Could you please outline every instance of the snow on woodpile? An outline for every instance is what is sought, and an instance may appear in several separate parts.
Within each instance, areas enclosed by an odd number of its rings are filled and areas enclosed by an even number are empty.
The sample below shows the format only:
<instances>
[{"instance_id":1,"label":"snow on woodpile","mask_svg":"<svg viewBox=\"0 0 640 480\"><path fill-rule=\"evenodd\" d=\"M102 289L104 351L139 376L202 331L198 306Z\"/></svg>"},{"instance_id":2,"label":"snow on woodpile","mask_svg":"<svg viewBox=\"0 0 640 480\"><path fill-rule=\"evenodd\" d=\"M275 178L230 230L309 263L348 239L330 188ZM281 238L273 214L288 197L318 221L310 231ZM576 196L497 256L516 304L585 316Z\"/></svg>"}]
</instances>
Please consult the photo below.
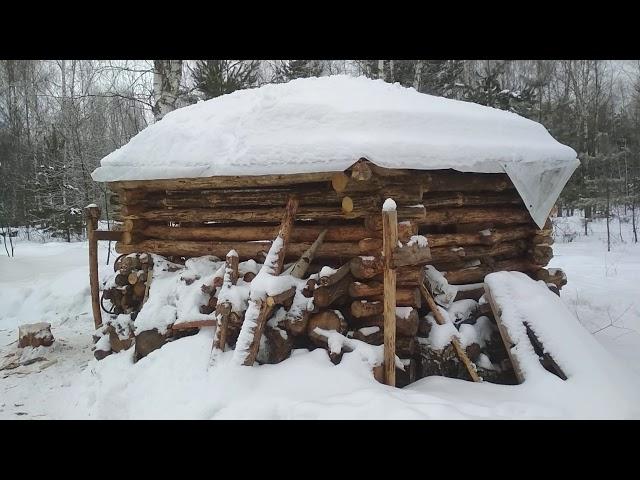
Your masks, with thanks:
<instances>
[{"instance_id":1,"label":"snow on woodpile","mask_svg":"<svg viewBox=\"0 0 640 480\"><path fill-rule=\"evenodd\" d=\"M498 272L487 275L485 282L496 304L500 306L502 322L515 345L511 354L516 356L525 379L523 386L531 388L531 392L556 392L560 397L569 401L579 417L602 418L614 416L633 417L640 415L640 391L633 383L633 373L609 353L583 326L558 296L552 293L542 281L535 282L522 272ZM545 370L528 338L525 322L565 374L568 380L563 380ZM618 409L615 415L609 410L614 403Z\"/></svg>"},{"instance_id":2,"label":"snow on woodpile","mask_svg":"<svg viewBox=\"0 0 640 480\"><path fill-rule=\"evenodd\" d=\"M452 168L463 172L508 173L535 219L547 215L564 185L579 163L574 150L556 141L542 125L512 113L471 103L422 94L413 89L366 78L338 75L326 77L298 79L285 84L271 84L258 88L239 91L179 109L168 114L160 121L142 131L127 144L104 158L92 175L95 181L141 180L236 175L282 174L341 171L362 157L386 168L435 169Z\"/></svg>"}]
</instances>

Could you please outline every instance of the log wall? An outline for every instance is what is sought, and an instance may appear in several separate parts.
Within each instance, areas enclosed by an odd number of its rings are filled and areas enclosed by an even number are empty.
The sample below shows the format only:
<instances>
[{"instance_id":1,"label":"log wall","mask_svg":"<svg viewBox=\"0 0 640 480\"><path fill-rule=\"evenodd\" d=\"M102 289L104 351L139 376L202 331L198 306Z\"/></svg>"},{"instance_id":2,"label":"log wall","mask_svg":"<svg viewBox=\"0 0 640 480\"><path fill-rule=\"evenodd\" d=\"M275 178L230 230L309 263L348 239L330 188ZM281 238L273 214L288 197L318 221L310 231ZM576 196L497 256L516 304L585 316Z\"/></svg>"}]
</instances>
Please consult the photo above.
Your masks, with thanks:
<instances>
[{"instance_id":1,"label":"log wall","mask_svg":"<svg viewBox=\"0 0 640 480\"><path fill-rule=\"evenodd\" d=\"M419 309L424 308L418 288L424 263L430 263L443 273L450 284L465 284L482 282L486 274L501 270L518 270L551 283L564 281L544 269L552 257L550 223L542 230L536 226L507 175L461 173L450 170L424 171L387 170L366 162L358 162L358 167L344 172L253 177L218 177L195 179L113 182L107 186L116 194L111 201L123 224L123 234L115 249L120 254L143 252L180 257L213 255L223 259L232 248L242 260L252 259L262 262L279 230L285 204L291 195L297 196L298 206L287 246L285 261L290 262L300 258L325 229L324 240L316 251L309 272L318 272L322 266L342 267L334 282L312 290L319 322L343 322L356 338L374 344L381 344L384 338L383 305L382 219L381 208L385 198L393 198L397 205L398 241L405 243L415 234L427 237L431 255L429 262L398 267L396 271L397 305L402 308L396 321L397 353L404 359L416 358ZM340 309L345 321L322 313ZM314 340L318 346L326 344L324 338Z\"/></svg>"}]
</instances>

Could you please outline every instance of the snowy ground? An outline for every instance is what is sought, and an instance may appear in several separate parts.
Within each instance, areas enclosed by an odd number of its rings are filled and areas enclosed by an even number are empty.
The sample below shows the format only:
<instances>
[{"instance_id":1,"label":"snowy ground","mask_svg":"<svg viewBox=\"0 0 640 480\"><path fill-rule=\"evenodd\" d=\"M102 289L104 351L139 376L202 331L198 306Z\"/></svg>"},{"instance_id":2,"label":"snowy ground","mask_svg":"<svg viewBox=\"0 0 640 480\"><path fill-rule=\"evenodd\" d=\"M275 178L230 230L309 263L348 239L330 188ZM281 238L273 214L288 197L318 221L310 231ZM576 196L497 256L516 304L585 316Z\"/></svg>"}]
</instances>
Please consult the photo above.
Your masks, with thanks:
<instances>
[{"instance_id":1,"label":"snowy ground","mask_svg":"<svg viewBox=\"0 0 640 480\"><path fill-rule=\"evenodd\" d=\"M564 268L570 282L562 291L562 300L603 346L629 368L628 383L637 397L620 399L605 406L584 398L578 401L554 389L531 389L531 385L507 386L480 384L438 377L424 379L403 390L390 388L375 382L367 365L354 353L345 355L341 363L334 367L323 350L294 352L291 358L279 364L249 368L230 365L232 352L226 352L218 365L207 370L213 329L203 329L199 334L169 344L133 365L131 352L123 352L98 362L93 359L91 334L93 330L88 286L87 247L85 243L17 243L15 259L0 255L0 364L44 356L45 360L0 372L0 418L297 418L308 419L329 418L488 419L515 418L640 418L639 411L627 408L630 403L640 403L640 245L631 243L630 226L622 224L622 239L615 237L611 252L607 254L603 222L592 223L588 238L580 234L572 241L560 234L554 247L556 255L550 266ZM56 341L49 348L17 350L17 324L50 321ZM579 217L558 219L558 232L581 231ZM113 269L106 265L106 243L100 243L100 274L104 279ZM617 219L611 230L618 235Z\"/></svg>"}]
</instances>

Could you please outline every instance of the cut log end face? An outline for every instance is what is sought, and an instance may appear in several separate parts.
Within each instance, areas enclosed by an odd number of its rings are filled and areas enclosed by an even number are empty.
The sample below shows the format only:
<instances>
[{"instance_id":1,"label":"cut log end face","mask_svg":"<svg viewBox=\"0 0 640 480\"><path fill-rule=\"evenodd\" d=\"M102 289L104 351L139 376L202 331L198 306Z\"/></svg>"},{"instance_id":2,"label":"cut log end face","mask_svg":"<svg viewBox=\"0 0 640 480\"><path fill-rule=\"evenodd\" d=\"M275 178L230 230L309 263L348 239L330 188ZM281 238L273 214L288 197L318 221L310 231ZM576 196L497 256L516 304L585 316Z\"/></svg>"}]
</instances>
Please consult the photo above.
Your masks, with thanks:
<instances>
[{"instance_id":1,"label":"cut log end face","mask_svg":"<svg viewBox=\"0 0 640 480\"><path fill-rule=\"evenodd\" d=\"M18 333L19 338L18 343L19 348L31 347L35 348L41 346L49 346L53 344L54 340L51 330L51 324L44 322L19 326Z\"/></svg>"}]
</instances>

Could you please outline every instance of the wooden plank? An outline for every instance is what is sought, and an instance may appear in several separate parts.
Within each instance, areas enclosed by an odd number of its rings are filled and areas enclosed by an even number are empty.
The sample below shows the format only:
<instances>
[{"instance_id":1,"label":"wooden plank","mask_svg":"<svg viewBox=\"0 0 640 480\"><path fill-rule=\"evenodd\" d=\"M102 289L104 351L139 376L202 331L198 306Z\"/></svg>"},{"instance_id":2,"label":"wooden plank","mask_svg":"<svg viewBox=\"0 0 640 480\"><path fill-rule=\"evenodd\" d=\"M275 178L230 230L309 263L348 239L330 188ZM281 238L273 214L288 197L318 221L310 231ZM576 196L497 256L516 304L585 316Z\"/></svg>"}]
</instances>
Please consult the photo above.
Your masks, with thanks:
<instances>
[{"instance_id":1,"label":"wooden plank","mask_svg":"<svg viewBox=\"0 0 640 480\"><path fill-rule=\"evenodd\" d=\"M385 381L387 385L396 386L396 368L395 364L396 344L396 273L393 258L393 253L398 244L397 213L394 202L393 209L386 209L383 207L382 215L383 237L383 248L384 306L383 310L384 324L384 359Z\"/></svg>"},{"instance_id":2,"label":"wooden plank","mask_svg":"<svg viewBox=\"0 0 640 480\"><path fill-rule=\"evenodd\" d=\"M502 311L500 307L493 298L489 287L485 282L484 286L485 290L485 296L490 306L492 311L506 350L513 367L518 383L524 383L525 377L520 366L517 356L513 355L512 349L516 344L511 338L507 329L502 321Z\"/></svg>"},{"instance_id":3,"label":"wooden plank","mask_svg":"<svg viewBox=\"0 0 640 480\"><path fill-rule=\"evenodd\" d=\"M99 218L101 213L99 208L94 203L85 208L87 234L89 245L89 272L92 309L95 329L102 327L102 319L99 294L98 263L98 247L96 233Z\"/></svg>"}]
</instances>

